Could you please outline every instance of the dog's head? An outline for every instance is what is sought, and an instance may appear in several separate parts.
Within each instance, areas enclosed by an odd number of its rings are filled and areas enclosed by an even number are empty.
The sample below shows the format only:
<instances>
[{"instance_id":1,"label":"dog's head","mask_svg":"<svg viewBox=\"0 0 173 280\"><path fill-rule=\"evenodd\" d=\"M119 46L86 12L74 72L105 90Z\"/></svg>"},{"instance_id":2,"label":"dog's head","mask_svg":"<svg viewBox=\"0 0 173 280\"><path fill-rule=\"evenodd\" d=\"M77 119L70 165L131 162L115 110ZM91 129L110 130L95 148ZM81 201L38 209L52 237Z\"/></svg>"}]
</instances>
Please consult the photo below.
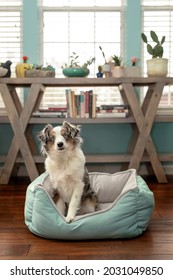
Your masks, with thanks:
<instances>
[{"instance_id":1,"label":"dog's head","mask_svg":"<svg viewBox=\"0 0 173 280\"><path fill-rule=\"evenodd\" d=\"M79 147L82 142L82 138L80 136L80 127L78 126L74 126L66 121L60 126L54 127L50 124L46 125L46 126L40 133L39 131L38 137L42 144L41 147L41 152L45 155L46 155L53 151L62 152L66 150L73 150L77 147Z\"/></svg>"}]
</instances>

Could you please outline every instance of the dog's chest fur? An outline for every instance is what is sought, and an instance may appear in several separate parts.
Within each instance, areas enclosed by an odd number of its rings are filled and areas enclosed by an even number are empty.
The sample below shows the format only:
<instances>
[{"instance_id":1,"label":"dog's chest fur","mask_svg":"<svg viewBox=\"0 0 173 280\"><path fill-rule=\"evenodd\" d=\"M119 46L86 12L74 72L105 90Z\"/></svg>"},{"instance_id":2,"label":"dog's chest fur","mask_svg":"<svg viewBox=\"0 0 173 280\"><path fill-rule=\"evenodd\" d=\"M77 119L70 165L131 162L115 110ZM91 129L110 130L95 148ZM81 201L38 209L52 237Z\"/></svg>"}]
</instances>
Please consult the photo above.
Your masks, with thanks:
<instances>
[{"instance_id":1,"label":"dog's chest fur","mask_svg":"<svg viewBox=\"0 0 173 280\"><path fill-rule=\"evenodd\" d=\"M62 153L62 155L56 156L48 156L45 162L46 171L49 173L51 182L53 188L58 191L60 195L66 203L69 203L73 192L76 185L78 185L79 181L83 180L85 162L85 158L81 149L74 150L67 153Z\"/></svg>"}]
</instances>

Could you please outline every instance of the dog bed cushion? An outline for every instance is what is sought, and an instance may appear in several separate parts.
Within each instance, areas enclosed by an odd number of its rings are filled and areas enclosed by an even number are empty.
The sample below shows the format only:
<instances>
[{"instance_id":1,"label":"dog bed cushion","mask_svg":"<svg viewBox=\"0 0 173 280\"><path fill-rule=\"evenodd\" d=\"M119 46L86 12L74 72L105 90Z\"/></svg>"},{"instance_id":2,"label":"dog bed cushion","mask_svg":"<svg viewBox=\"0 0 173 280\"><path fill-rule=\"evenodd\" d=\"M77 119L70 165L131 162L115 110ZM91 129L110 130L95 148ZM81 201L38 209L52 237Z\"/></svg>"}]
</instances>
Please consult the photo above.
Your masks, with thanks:
<instances>
[{"instance_id":1,"label":"dog bed cushion","mask_svg":"<svg viewBox=\"0 0 173 280\"><path fill-rule=\"evenodd\" d=\"M150 220L154 206L154 198L152 193L143 179L136 174L136 170L132 169L131 169L113 174L93 172L89 174L90 178L91 186L98 196L99 210L93 213L77 216L75 220L70 224L66 223L65 218L58 210L51 197L50 191L50 182L48 174L44 173L34 180L27 188L25 206L25 222L30 231L35 234L44 238L70 240L101 239L131 238L140 235L146 230Z\"/></svg>"}]
</instances>

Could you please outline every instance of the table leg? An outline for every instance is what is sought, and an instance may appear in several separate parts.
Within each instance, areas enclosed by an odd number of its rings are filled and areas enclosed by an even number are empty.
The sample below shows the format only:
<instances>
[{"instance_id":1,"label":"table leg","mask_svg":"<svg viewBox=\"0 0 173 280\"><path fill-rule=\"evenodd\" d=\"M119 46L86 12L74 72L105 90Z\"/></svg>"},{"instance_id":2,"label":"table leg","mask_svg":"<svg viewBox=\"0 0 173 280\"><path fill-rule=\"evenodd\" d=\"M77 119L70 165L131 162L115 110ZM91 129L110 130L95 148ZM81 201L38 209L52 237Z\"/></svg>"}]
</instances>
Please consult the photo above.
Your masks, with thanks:
<instances>
[{"instance_id":1,"label":"table leg","mask_svg":"<svg viewBox=\"0 0 173 280\"><path fill-rule=\"evenodd\" d=\"M138 128L139 134L136 139L133 139L137 142L134 147L133 152L129 166L129 168L133 168L138 169L140 163L145 150L145 148L148 154L154 171L157 178L159 182L163 183L167 182L167 180L164 171L157 154L154 144L150 135L151 130L158 106L162 93L165 84L163 83L156 84L153 89L153 93L147 96L147 100L144 101L145 107L144 113L143 113L138 101L132 84L128 84L124 83L123 86L126 97L130 106Z\"/></svg>"},{"instance_id":2,"label":"table leg","mask_svg":"<svg viewBox=\"0 0 173 280\"><path fill-rule=\"evenodd\" d=\"M32 156L30 150L25 134L26 127L35 105L40 94L43 92L42 85L38 84L34 85L35 84L31 85L27 100L23 109L20 116L14 102L14 98L12 98L9 90L6 85L0 85L1 94L5 104L7 111L14 133L14 137L8 154L4 166L1 176L0 181L1 184L7 184L9 180L16 158L19 150L20 149L26 167L29 175L30 179L33 180L39 175L34 161Z\"/></svg>"}]
</instances>

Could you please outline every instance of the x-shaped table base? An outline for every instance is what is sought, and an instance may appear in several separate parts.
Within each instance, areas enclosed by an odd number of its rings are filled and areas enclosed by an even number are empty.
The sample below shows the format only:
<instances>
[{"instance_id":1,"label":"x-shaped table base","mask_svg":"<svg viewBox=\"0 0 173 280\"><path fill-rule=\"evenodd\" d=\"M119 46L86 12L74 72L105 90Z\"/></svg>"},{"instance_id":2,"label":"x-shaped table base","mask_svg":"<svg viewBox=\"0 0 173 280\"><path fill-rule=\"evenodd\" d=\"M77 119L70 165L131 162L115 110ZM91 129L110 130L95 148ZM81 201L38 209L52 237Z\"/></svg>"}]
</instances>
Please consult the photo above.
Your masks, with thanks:
<instances>
[{"instance_id":1,"label":"x-shaped table base","mask_svg":"<svg viewBox=\"0 0 173 280\"><path fill-rule=\"evenodd\" d=\"M130 106L133 115L138 129L138 135L134 133L133 141L130 145L130 149L132 153L132 156L129 164L129 168L133 168L138 169L140 163L143 155L146 150L150 160L152 167L159 183L166 183L167 179L160 161L154 144L150 134L156 113L162 94L163 89L166 83L157 83L154 85L150 85L148 89L147 93L144 99L142 107L139 106L139 102L136 95L133 85L130 83L123 83L122 86L121 93L124 100L127 100L127 102Z\"/></svg>"},{"instance_id":2,"label":"x-shaped table base","mask_svg":"<svg viewBox=\"0 0 173 280\"><path fill-rule=\"evenodd\" d=\"M25 135L25 131L30 117L37 103L37 100L40 99L40 93L42 94L43 90L43 86L40 84L34 84L30 86L29 94L23 109L20 102L17 93L13 88L13 90L5 84L0 84L0 89L1 93L7 112L11 125L13 129L14 135L3 169L0 178L0 184L7 184L9 180L10 176L16 160L17 155L20 149L28 174L31 180L34 180L39 174L32 155Z\"/></svg>"}]
</instances>

